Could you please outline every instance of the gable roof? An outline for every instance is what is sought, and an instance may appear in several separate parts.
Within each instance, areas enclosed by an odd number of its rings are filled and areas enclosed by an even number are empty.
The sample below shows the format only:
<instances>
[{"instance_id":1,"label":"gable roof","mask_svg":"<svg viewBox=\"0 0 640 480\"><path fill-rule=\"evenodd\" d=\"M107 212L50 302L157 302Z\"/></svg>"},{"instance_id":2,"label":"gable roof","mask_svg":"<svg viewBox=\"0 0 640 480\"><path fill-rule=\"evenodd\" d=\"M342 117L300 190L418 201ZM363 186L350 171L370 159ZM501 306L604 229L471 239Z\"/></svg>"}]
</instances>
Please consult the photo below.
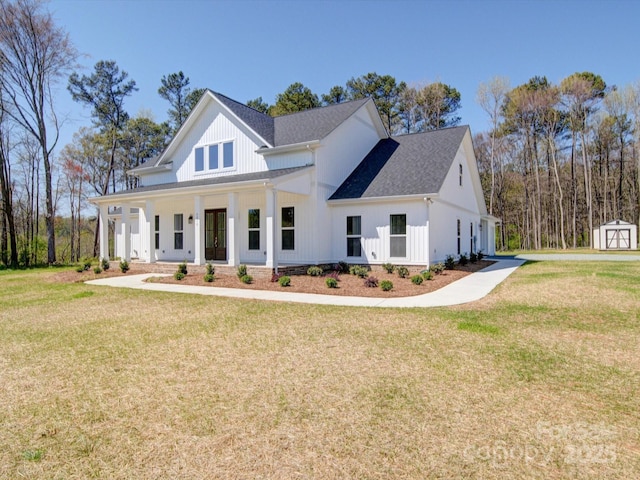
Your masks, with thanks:
<instances>
[{"instance_id":1,"label":"gable roof","mask_svg":"<svg viewBox=\"0 0 640 480\"><path fill-rule=\"evenodd\" d=\"M460 126L421 133L398 136L380 140L350 175L328 200L335 200L428 194L439 193L466 132L469 130L468 126Z\"/></svg>"},{"instance_id":2,"label":"gable roof","mask_svg":"<svg viewBox=\"0 0 640 480\"><path fill-rule=\"evenodd\" d=\"M209 91L214 96L248 126L264 139L271 145L275 145L274 140L274 118L245 105L217 92Z\"/></svg>"}]
</instances>

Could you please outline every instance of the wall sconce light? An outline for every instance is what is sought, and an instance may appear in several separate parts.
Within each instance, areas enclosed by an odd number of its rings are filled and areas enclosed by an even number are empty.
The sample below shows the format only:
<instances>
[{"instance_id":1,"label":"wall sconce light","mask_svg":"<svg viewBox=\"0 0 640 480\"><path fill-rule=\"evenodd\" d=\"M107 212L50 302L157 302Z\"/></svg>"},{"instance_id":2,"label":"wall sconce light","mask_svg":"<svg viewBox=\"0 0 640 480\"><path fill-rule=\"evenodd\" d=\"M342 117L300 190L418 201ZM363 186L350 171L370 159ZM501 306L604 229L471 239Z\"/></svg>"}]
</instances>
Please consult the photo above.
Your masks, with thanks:
<instances>
[{"instance_id":1,"label":"wall sconce light","mask_svg":"<svg viewBox=\"0 0 640 480\"><path fill-rule=\"evenodd\" d=\"M188 218L188 222L189 224L193 224L193 215L190 215Z\"/></svg>"}]
</instances>

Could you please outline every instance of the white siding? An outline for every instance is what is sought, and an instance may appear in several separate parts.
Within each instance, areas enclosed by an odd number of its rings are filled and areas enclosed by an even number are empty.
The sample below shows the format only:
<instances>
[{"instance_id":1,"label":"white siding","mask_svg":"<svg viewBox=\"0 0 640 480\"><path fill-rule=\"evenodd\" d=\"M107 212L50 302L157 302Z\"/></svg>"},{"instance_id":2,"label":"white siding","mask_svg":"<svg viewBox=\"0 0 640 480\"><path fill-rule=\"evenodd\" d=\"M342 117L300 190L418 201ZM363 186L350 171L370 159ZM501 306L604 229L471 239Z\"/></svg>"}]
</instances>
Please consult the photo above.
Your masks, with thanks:
<instances>
[{"instance_id":1,"label":"white siding","mask_svg":"<svg viewBox=\"0 0 640 480\"><path fill-rule=\"evenodd\" d=\"M269 170L297 167L309 165L313 164L313 153L306 149L298 151L278 154L266 156L265 159Z\"/></svg>"},{"instance_id":2,"label":"white siding","mask_svg":"<svg viewBox=\"0 0 640 480\"><path fill-rule=\"evenodd\" d=\"M370 203L355 205L335 205L331 207L332 214L332 256L334 260L342 260L353 263L379 264L389 262L405 265L428 265L429 241L428 237L429 225L429 214L427 204L422 201L412 201L410 202ZM407 256L403 258L395 258L390 256L390 216L396 214L406 214L407 222ZM346 220L347 216L361 216L362 240L362 258L347 257Z\"/></svg>"}]
</instances>

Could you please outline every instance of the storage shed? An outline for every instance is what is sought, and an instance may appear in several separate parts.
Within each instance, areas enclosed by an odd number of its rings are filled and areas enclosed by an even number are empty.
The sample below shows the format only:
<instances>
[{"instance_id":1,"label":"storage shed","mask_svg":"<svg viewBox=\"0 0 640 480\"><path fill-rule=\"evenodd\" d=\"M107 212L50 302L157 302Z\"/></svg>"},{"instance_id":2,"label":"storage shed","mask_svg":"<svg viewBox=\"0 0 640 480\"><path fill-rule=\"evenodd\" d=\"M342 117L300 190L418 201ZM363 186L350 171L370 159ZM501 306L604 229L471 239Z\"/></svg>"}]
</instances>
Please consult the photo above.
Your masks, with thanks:
<instances>
[{"instance_id":1,"label":"storage shed","mask_svg":"<svg viewBox=\"0 0 640 480\"><path fill-rule=\"evenodd\" d=\"M632 224L621 220L613 220L613 221L603 224L598 228L594 229L593 234L593 248L601 250L637 250L637 225Z\"/></svg>"}]
</instances>

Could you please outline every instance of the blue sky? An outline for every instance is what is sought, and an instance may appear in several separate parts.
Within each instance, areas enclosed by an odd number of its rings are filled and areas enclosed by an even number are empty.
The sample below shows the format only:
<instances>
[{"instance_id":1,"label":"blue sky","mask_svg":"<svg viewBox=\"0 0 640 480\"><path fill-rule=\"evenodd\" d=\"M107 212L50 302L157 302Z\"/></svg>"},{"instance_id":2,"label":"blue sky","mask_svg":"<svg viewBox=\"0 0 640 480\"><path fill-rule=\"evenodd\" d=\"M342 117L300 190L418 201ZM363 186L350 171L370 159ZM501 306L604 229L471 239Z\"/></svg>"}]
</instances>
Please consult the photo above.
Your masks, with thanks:
<instances>
[{"instance_id":1,"label":"blue sky","mask_svg":"<svg viewBox=\"0 0 640 480\"><path fill-rule=\"evenodd\" d=\"M461 123L470 125L474 133L488 129L487 117L474 101L478 85L497 75L508 77L513 87L536 75L546 75L551 82L558 82L575 71L592 71L601 75L609 85L623 86L640 80L637 56L640 46L637 23L640 18L640 1L518 1L378 1L356 0L326 1L98 0L51 0L49 9L82 54L82 73L90 74L97 60L113 60L137 82L138 90L124 104L132 116L143 110L151 111L156 121L166 121L168 104L156 94L163 75L182 70L195 87L209 87L241 102L261 96L270 103L293 82L301 82L318 95L347 80L373 71L390 75L409 84L439 80L458 89L462 96ZM60 147L70 141L73 133L90 122L89 111L73 103L64 83L57 93L57 104L68 116L61 137Z\"/></svg>"}]
</instances>

